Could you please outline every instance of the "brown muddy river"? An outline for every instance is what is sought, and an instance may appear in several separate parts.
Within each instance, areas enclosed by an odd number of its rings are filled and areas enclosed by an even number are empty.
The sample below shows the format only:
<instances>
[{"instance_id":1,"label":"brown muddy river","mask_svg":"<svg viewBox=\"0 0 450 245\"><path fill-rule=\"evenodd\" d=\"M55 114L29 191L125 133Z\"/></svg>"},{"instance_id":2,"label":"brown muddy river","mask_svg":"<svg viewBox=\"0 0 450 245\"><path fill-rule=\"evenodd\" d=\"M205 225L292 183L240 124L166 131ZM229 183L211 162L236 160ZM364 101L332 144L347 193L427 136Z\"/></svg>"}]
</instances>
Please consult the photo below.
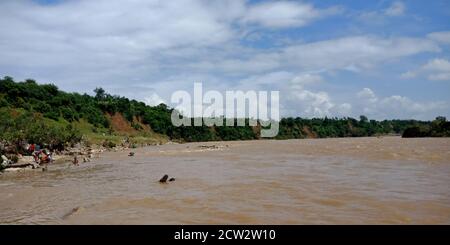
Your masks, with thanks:
<instances>
[{"instance_id":1,"label":"brown muddy river","mask_svg":"<svg viewBox=\"0 0 450 245\"><path fill-rule=\"evenodd\" d=\"M103 154L89 163L72 166L68 163L51 165L47 172L29 170L17 173L4 173L0 175L0 223L27 224L450 224L450 138L428 139L404 139L397 137L379 138L312 139L306 140L228 142L215 142L157 146L135 149L135 157L128 157L126 152L111 152ZM161 184L157 181L165 174L176 178L175 182ZM217 149L204 149L201 145L217 145Z\"/></svg>"}]
</instances>

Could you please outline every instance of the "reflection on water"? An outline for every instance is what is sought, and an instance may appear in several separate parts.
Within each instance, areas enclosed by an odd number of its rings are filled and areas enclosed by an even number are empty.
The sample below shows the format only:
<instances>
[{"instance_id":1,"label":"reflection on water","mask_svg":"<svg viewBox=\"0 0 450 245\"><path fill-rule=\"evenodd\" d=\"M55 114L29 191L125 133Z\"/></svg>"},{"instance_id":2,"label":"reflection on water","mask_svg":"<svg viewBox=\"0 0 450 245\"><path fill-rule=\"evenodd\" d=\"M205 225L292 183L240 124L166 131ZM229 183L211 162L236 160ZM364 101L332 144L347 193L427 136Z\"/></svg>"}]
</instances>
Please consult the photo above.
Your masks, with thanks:
<instances>
[{"instance_id":1,"label":"reflection on water","mask_svg":"<svg viewBox=\"0 0 450 245\"><path fill-rule=\"evenodd\" d=\"M135 157L128 157L126 152L115 152L107 153L89 163L84 163L77 167L66 164L50 166L48 172L30 171L0 174L0 223L51 224L237 224L450 224L450 139L403 139L396 137L379 138L359 138L271 141L227 142L217 142L159 146L137 149ZM177 181L167 184L159 184L158 179L165 174L175 177ZM214 148L198 147L205 144L219 146Z\"/></svg>"}]
</instances>

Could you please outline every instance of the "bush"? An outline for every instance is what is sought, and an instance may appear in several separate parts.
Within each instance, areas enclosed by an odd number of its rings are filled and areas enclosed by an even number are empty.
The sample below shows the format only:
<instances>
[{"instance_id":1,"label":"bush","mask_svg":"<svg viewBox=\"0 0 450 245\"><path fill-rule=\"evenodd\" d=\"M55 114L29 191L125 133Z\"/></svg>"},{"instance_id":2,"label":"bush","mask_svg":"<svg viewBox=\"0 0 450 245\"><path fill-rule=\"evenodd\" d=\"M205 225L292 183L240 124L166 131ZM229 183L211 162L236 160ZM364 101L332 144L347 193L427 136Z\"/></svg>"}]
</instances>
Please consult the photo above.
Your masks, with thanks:
<instances>
[{"instance_id":1,"label":"bush","mask_svg":"<svg viewBox=\"0 0 450 245\"><path fill-rule=\"evenodd\" d=\"M49 145L50 148L55 148L62 149L66 143L75 143L81 141L81 133L69 124L68 125L45 118L39 113L28 112L24 111L5 108L0 108L0 114L5 116L0 117L0 138L14 145L18 150L23 142L27 142L42 145Z\"/></svg>"},{"instance_id":2,"label":"bush","mask_svg":"<svg viewBox=\"0 0 450 245\"><path fill-rule=\"evenodd\" d=\"M105 140L107 141L104 141L102 145L104 146L102 147L110 148L108 149L116 147L116 144L113 142L109 140Z\"/></svg>"},{"instance_id":3,"label":"bush","mask_svg":"<svg viewBox=\"0 0 450 245\"><path fill-rule=\"evenodd\" d=\"M417 126L415 126L413 127L408 128L403 132L402 137L405 138L423 137L425 137L429 135L429 131L424 128Z\"/></svg>"},{"instance_id":4,"label":"bush","mask_svg":"<svg viewBox=\"0 0 450 245\"><path fill-rule=\"evenodd\" d=\"M58 120L59 116L59 113L55 111L48 111L50 112L45 112L44 115L46 117L54 120Z\"/></svg>"},{"instance_id":5,"label":"bush","mask_svg":"<svg viewBox=\"0 0 450 245\"><path fill-rule=\"evenodd\" d=\"M10 156L10 158L11 162L16 163L17 163L19 159L17 155L14 155Z\"/></svg>"},{"instance_id":6,"label":"bush","mask_svg":"<svg viewBox=\"0 0 450 245\"><path fill-rule=\"evenodd\" d=\"M140 124L133 122L131 123L133 124L131 124L134 129L137 130L142 130L142 126Z\"/></svg>"}]
</instances>

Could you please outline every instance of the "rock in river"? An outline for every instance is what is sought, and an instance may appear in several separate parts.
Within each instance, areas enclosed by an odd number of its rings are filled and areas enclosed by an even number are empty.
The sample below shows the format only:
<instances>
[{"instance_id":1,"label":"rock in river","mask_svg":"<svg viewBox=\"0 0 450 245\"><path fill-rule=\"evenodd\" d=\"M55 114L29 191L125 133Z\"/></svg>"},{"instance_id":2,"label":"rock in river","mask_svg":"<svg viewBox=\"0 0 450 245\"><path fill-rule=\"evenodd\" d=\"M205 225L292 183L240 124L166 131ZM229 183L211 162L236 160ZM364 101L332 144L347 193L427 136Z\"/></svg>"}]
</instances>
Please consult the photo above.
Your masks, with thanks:
<instances>
[{"instance_id":1,"label":"rock in river","mask_svg":"<svg viewBox=\"0 0 450 245\"><path fill-rule=\"evenodd\" d=\"M166 183L168 179L169 176L167 174L163 176L159 181L159 182L164 183Z\"/></svg>"}]
</instances>

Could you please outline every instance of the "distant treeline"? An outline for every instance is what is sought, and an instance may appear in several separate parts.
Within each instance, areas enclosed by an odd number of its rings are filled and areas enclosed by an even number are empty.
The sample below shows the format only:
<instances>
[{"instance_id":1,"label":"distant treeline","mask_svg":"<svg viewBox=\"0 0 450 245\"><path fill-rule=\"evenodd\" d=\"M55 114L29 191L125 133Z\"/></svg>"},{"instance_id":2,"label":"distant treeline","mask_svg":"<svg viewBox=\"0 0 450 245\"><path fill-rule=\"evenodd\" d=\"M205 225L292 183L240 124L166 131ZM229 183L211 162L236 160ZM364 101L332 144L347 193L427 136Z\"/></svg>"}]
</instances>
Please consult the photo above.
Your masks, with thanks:
<instances>
[{"instance_id":1,"label":"distant treeline","mask_svg":"<svg viewBox=\"0 0 450 245\"><path fill-rule=\"evenodd\" d=\"M71 124L82 119L91 124L94 132L107 131L113 134L117 133L112 129L109 115L119 113L137 130L142 130L141 125L147 125L156 133L164 135L173 140L186 141L243 140L258 139L260 127L206 127L174 127L171 122L171 114L173 109L163 104L156 106L149 106L142 102L106 93L103 88L94 89L95 95L68 93L60 90L53 84L38 84L33 80L29 79L22 82L16 82L10 77L4 77L0 82L0 140L12 142L25 141L35 143L60 145L81 140L80 134ZM342 137L356 137L407 133L407 137L424 136L449 136L448 123L442 116L433 122L410 120L388 120L380 121L370 120L362 115L359 119L349 118L315 118L311 119L297 118L283 118L280 122L280 131L276 139L311 138Z\"/></svg>"},{"instance_id":2,"label":"distant treeline","mask_svg":"<svg viewBox=\"0 0 450 245\"><path fill-rule=\"evenodd\" d=\"M450 122L447 121L445 117L438 117L433 121L425 125L417 125L410 127L406 128L402 135L404 138L423 137L450 137Z\"/></svg>"}]
</instances>

